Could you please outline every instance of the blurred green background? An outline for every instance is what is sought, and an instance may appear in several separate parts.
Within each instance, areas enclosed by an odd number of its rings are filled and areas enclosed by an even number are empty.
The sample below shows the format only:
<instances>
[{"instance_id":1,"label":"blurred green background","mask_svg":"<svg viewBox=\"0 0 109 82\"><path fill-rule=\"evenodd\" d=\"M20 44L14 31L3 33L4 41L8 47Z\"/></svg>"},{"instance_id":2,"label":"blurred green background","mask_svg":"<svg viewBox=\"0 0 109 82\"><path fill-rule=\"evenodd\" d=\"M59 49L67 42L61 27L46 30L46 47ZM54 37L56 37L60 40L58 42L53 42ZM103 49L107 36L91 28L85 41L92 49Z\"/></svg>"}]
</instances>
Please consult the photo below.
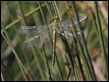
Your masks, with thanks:
<instances>
[{"instance_id":1,"label":"blurred green background","mask_svg":"<svg viewBox=\"0 0 109 82\"><path fill-rule=\"evenodd\" d=\"M92 1L74 1L76 2L70 1L19 1L1 1L1 80L4 81L48 81L52 80L57 81L67 81L65 80L72 81L104 81L108 80L108 62L107 64L108 58L108 1L100 1L96 2ZM34 43L34 46L30 47L29 48L27 44L24 48L24 39L29 37L19 33L19 28L20 30L22 26L36 26L36 27L41 29L42 25L51 24L54 16L58 16L60 20L64 21L65 20L74 18L79 15L77 14L85 14L88 18L81 23L82 24L76 25L74 27L70 29L75 32L74 28L79 28L80 25L80 28L84 29L83 34L84 32L84 39L82 36L76 37L77 43L72 43L70 41L74 41L73 40L67 41L70 42L70 50L70 51L66 51L65 48L69 49L59 36L56 42L56 55L57 55L55 64L53 67L52 62L52 45L50 41L43 45L39 44L36 41L36 46ZM73 59L74 66L72 66L71 61L69 55L71 51L72 59ZM76 57L74 57L74 56L77 49ZM76 48L76 50L74 46L78 46ZM44 31L42 28L42 32ZM92 72L92 74L89 73ZM92 67L90 66L93 65Z\"/></svg>"}]
</instances>

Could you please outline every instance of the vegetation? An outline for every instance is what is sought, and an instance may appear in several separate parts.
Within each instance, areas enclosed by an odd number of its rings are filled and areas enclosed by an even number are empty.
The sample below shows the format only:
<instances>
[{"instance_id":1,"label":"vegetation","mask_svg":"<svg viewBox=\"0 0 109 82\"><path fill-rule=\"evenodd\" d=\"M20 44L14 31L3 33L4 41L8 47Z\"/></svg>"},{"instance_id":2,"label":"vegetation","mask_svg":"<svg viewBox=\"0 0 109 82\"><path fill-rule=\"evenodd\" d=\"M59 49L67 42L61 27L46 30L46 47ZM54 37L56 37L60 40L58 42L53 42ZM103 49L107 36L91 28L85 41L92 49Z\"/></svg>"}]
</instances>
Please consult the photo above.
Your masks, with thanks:
<instances>
[{"instance_id":1,"label":"vegetation","mask_svg":"<svg viewBox=\"0 0 109 82\"><path fill-rule=\"evenodd\" d=\"M4 81L107 81L108 79L108 1L97 1L99 2L93 1L50 1L2 1L1 4L1 80ZM26 33L23 29L27 29ZM57 19L54 17L58 17ZM51 60L54 59L53 61Z\"/></svg>"}]
</instances>

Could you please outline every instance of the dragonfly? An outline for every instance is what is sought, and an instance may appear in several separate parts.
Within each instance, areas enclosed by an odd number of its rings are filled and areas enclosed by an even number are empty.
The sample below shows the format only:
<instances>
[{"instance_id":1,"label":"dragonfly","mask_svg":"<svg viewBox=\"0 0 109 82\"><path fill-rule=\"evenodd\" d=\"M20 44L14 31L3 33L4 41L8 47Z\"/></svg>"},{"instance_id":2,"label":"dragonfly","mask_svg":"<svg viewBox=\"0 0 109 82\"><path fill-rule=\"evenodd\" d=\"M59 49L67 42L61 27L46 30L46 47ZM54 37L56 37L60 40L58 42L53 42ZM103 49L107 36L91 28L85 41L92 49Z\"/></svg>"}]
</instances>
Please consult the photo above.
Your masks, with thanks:
<instances>
[{"instance_id":1,"label":"dragonfly","mask_svg":"<svg viewBox=\"0 0 109 82\"><path fill-rule=\"evenodd\" d=\"M66 38L70 40L72 37L76 36L71 33L71 28L68 27L73 27L72 23L69 19L59 22L58 22L56 17L54 17L54 20L51 24L45 25L40 26L36 28L36 26L22 26L19 30L20 33L25 35L30 37L28 38L24 41L24 46L28 47L29 45L29 47L32 46L32 47L37 45L42 44L49 42L50 42L50 34L54 36L52 36L53 54L53 62L55 59L55 40L56 38L55 33L58 33L62 35L63 36L68 37ZM79 21L80 22L84 21L87 17L87 15L83 14L79 14L79 20L78 22L77 18L71 18L73 19L73 23L76 25L77 25ZM77 31L77 34L81 34L80 31ZM64 31L66 35L65 36L62 32Z\"/></svg>"},{"instance_id":2,"label":"dragonfly","mask_svg":"<svg viewBox=\"0 0 109 82\"><path fill-rule=\"evenodd\" d=\"M43 25L38 27L34 26L23 26L19 29L19 33L22 34L23 34L24 38L26 36L31 36L25 40L24 43L25 45L22 46L27 46L25 47L30 46L35 46L40 44L49 42L50 40L49 32L50 34L52 32L51 25L52 24L47 24L49 25ZM69 20L65 20L61 22L57 22L56 25L56 30L58 34L59 32L59 35L62 31L66 32L67 36L70 37L74 36L76 35L72 35L71 31L70 33L71 29L71 28L68 27L73 27L73 26L70 20L68 19ZM83 14L79 14L79 21L77 21L78 20L74 18L73 21L75 25L79 24L77 23L80 22L84 21L87 17L87 15ZM81 34L80 31L76 30L78 31L77 34ZM62 28L63 29L60 28L61 26Z\"/></svg>"},{"instance_id":3,"label":"dragonfly","mask_svg":"<svg viewBox=\"0 0 109 82\"><path fill-rule=\"evenodd\" d=\"M53 18L53 22L51 23L52 33L52 39L53 51L52 64L53 66L55 62L56 53L56 49L55 51L56 43L55 45L56 41L56 24L58 17L56 16L54 17Z\"/></svg>"}]
</instances>

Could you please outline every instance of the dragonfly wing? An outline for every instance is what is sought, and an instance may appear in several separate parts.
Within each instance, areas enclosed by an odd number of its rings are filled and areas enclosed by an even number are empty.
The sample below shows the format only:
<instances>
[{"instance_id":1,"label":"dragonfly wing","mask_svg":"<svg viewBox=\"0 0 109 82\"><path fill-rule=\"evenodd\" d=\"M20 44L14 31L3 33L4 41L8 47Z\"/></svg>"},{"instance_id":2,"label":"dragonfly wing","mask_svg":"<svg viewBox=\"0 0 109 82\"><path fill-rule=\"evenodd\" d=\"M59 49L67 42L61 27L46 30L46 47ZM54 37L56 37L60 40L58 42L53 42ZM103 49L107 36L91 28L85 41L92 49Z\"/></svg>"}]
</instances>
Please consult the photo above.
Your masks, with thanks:
<instances>
[{"instance_id":1,"label":"dragonfly wing","mask_svg":"<svg viewBox=\"0 0 109 82\"><path fill-rule=\"evenodd\" d=\"M22 26L19 30L20 35L21 34L30 35L38 35L44 32L45 33L49 31L50 27L50 25L43 25L37 28L35 27L37 26Z\"/></svg>"},{"instance_id":2,"label":"dragonfly wing","mask_svg":"<svg viewBox=\"0 0 109 82\"><path fill-rule=\"evenodd\" d=\"M44 32L48 32L50 29L50 24L48 25L43 25L37 28L35 27L37 26L23 26L19 29L19 33L29 35L38 35ZM57 22L57 27L63 27L63 30L70 31L68 30L72 30L68 27L71 26L72 26L72 22L68 19L69 20L65 20L61 22ZM77 18L72 18L75 25L79 23L77 22L82 22L83 21L88 17L84 14L79 14L79 21L77 21ZM60 30L60 28L57 29Z\"/></svg>"},{"instance_id":3,"label":"dragonfly wing","mask_svg":"<svg viewBox=\"0 0 109 82\"><path fill-rule=\"evenodd\" d=\"M48 33L47 33L42 36L35 36L31 38L26 39L23 44L23 47L32 47L40 45L45 44L50 41L50 38Z\"/></svg>"},{"instance_id":4,"label":"dragonfly wing","mask_svg":"<svg viewBox=\"0 0 109 82\"><path fill-rule=\"evenodd\" d=\"M72 41L72 39L76 37L76 35L71 33L72 32L64 31L64 34L62 31L61 34L62 38L65 39ZM81 33L80 30L79 32L78 30L77 33L80 37Z\"/></svg>"},{"instance_id":5,"label":"dragonfly wing","mask_svg":"<svg viewBox=\"0 0 109 82\"><path fill-rule=\"evenodd\" d=\"M29 35L33 35L37 33L37 30L35 26L23 26L19 29L19 33Z\"/></svg>"},{"instance_id":6,"label":"dragonfly wing","mask_svg":"<svg viewBox=\"0 0 109 82\"><path fill-rule=\"evenodd\" d=\"M74 24L78 24L78 22L79 22L83 22L87 17L87 15L83 14L79 14L79 21L77 19L77 17L73 18L73 20Z\"/></svg>"},{"instance_id":7,"label":"dragonfly wing","mask_svg":"<svg viewBox=\"0 0 109 82\"><path fill-rule=\"evenodd\" d=\"M71 21L68 19L61 22L58 22L57 25L58 26L63 28L64 30L69 31L71 30L70 26L71 28L73 26ZM79 20L78 22L77 17L72 18L73 24L76 25L80 22L81 24L83 20L84 21L87 17L87 15L83 14L79 14Z\"/></svg>"}]
</instances>

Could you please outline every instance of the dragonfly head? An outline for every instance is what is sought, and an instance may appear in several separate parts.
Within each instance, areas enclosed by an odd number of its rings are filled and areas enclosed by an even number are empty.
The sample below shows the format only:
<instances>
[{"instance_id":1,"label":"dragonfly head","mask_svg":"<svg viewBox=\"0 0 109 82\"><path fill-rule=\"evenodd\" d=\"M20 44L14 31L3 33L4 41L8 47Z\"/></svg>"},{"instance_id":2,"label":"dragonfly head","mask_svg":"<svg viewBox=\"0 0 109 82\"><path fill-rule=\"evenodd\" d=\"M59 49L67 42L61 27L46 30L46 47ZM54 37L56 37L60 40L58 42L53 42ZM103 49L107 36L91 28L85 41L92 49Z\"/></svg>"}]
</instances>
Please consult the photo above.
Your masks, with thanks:
<instances>
[{"instance_id":1,"label":"dragonfly head","mask_svg":"<svg viewBox=\"0 0 109 82\"><path fill-rule=\"evenodd\" d=\"M58 16L54 16L53 19L58 20L60 18Z\"/></svg>"}]
</instances>

